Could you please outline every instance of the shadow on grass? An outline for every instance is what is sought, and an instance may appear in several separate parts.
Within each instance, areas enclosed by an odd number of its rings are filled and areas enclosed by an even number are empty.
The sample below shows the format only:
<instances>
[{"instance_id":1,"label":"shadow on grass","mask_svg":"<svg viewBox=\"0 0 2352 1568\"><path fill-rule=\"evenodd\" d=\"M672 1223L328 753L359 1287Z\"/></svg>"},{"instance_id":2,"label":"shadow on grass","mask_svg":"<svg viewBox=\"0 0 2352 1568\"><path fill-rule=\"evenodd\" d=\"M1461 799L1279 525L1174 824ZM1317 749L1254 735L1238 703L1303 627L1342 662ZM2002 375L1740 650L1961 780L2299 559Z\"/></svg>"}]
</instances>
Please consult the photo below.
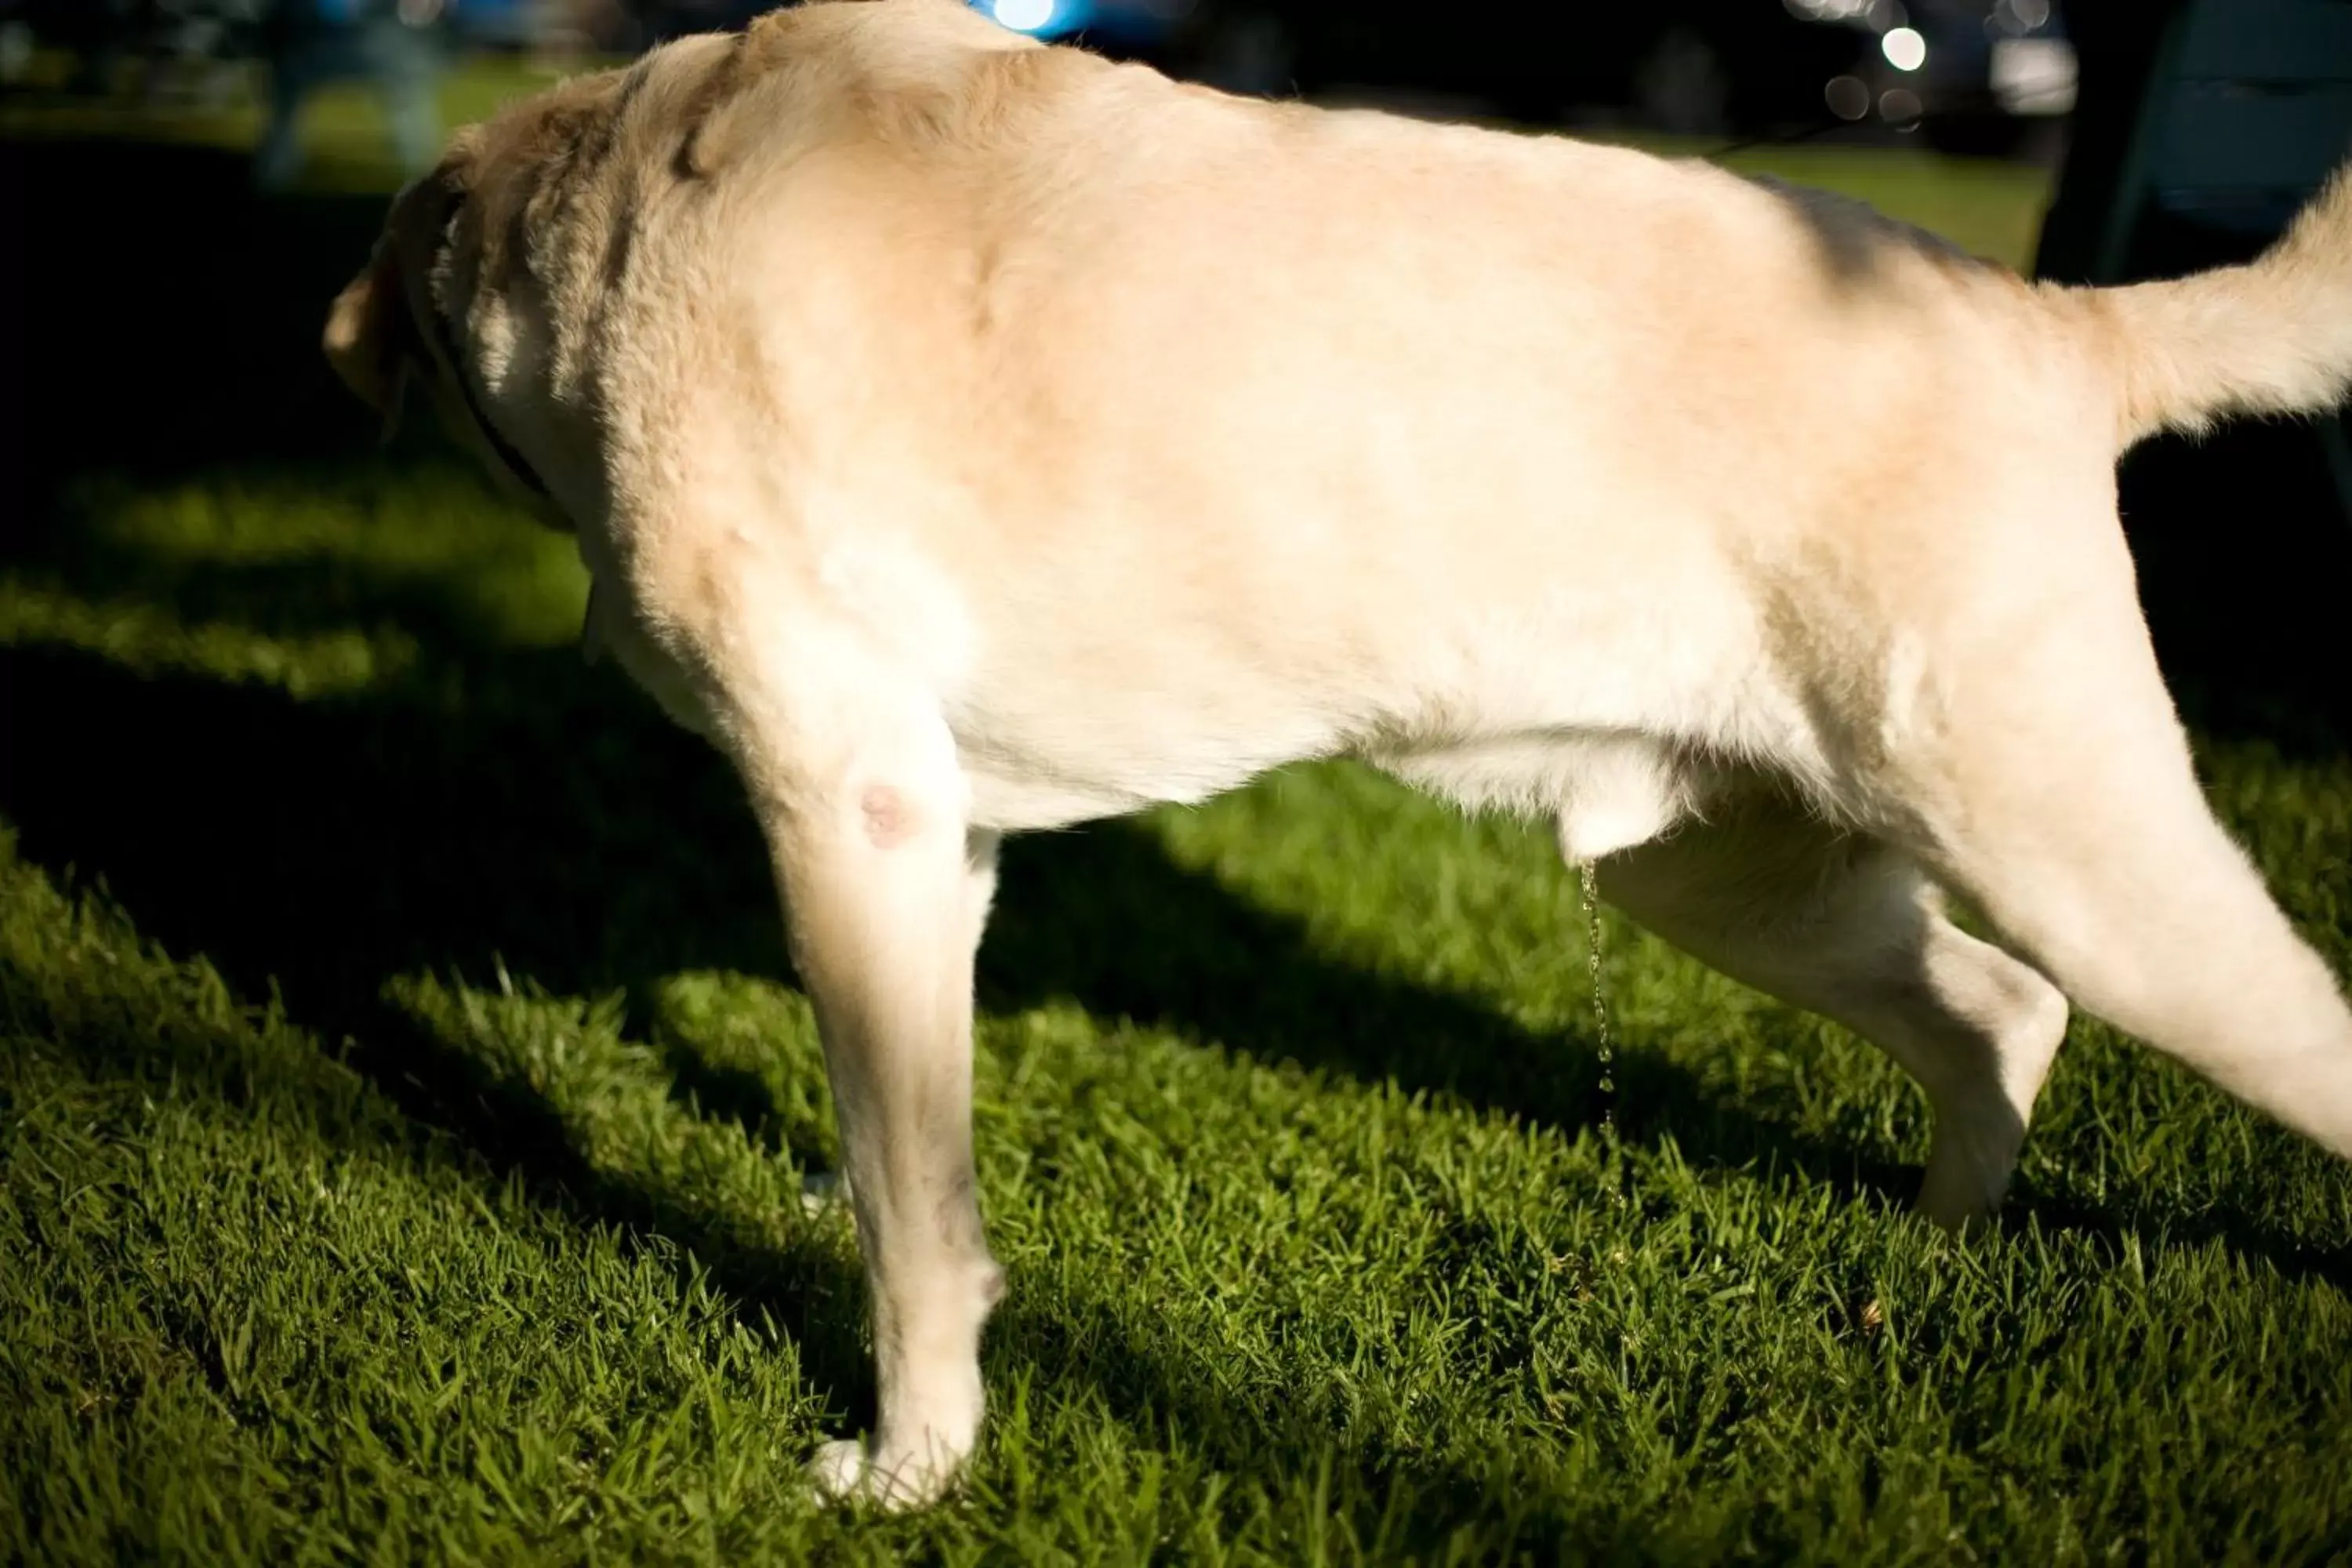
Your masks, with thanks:
<instances>
[{"instance_id":1,"label":"shadow on grass","mask_svg":"<svg viewBox=\"0 0 2352 1568\"><path fill-rule=\"evenodd\" d=\"M657 1188L593 1169L547 1101L500 1079L379 997L386 975L507 965L560 994L627 991L642 1021L655 980L683 968L723 968L788 980L763 848L720 761L569 652L497 650L426 583L353 591L279 564L173 572L173 595L268 633L339 628L364 614L433 629L427 665L392 690L297 703L268 689L185 678L141 679L98 657L47 647L0 654L0 708L8 735L0 803L32 861L101 879L148 936L182 953L206 953L246 996L280 987L294 1015L328 1039L353 1039L352 1062L400 1106L591 1217L688 1247L740 1299L769 1308L800 1342L809 1373L837 1404L870 1403L855 1279L823 1248L743 1247ZM56 485L93 470L152 479L226 462L339 465L367 451L370 435L320 365L315 345L325 302L367 254L382 203L251 204L236 162L212 153L70 146L0 152L32 223L17 226L26 384L38 386L10 542L36 557L70 558L86 586L141 582L153 565L52 538ZM1581 1042L1529 1034L1482 1002L1340 964L1314 950L1302 927L1171 861L1146 830L1118 823L1015 846L982 962L982 1005L1006 1012L1060 998L1258 1057L1434 1091L1573 1130L1597 1111L1597 1062ZM1621 1134L1639 1143L1671 1136L1696 1164L1790 1169L1853 1194L1906 1199L1916 1176L1760 1118L1666 1061L1637 1054L1619 1066ZM1007 1308L1025 1343L1076 1339L1109 1348L1097 1364L1034 1367L1041 1381L1086 1380L1141 1429L1171 1418L1234 1466L1290 1468L1311 1436L1201 1403L1210 1379L1137 1345L1087 1303L1032 1304L1017 1293ZM2171 643L2227 654L2205 718L2268 727L2291 710L2305 750L2340 748L2347 729L2304 681L2273 702L2261 679L2309 629L2294 625L2263 642L2199 631ZM678 1053L670 1063L680 1094L765 1136L775 1120L764 1085ZM2228 1222L2182 1217L2169 1233L2189 1243L2217 1237L2287 1271L2345 1278L2344 1261ZM1480 1477L1426 1474L1426 1533L1497 1501ZM2198 574L2194 536L2154 534L2152 579L2185 588ZM2047 1200L2028 1206L2052 1222L2121 1236L2128 1221ZM1403 1464L1370 1454L1352 1460L1375 1479Z\"/></svg>"},{"instance_id":2,"label":"shadow on grass","mask_svg":"<svg viewBox=\"0 0 2352 1568\"><path fill-rule=\"evenodd\" d=\"M176 952L207 954L240 995L281 992L292 1016L330 1042L415 1121L450 1131L486 1162L592 1220L667 1238L690 1252L736 1300L769 1313L795 1338L821 1396L856 1414L871 1409L870 1374L857 1342L862 1297L835 1253L745 1247L658 1185L592 1167L550 1103L378 999L387 975L506 966L560 994L649 993L677 969L720 967L789 980L761 845L721 763L566 653L502 655L509 704L448 710L419 695L294 703L269 689L138 677L77 651L0 653L15 756L0 800L28 861L100 880L147 936ZM1114 825L1015 847L984 966L984 1003L1003 1011L1062 998L1251 1055L1440 1090L1570 1129L1596 1110L1592 1057L1578 1041L1530 1036L1476 1003L1339 965L1312 951L1297 921L1250 907L1204 875L1173 866L1144 830ZM1292 1428L1287 1412L1224 1410L1202 1401L1217 1379L1130 1341L1108 1307L1014 1292L1002 1340L1028 1346L1086 1345L1085 1360L1025 1366L1037 1385L1091 1388L1139 1432L1171 1423L1223 1467L1286 1474L1334 1436ZM1804 1142L1708 1093L1668 1064L1629 1061L1621 1074L1620 1123L1630 1139L1672 1132L1696 1163L1795 1166L1852 1191L1908 1186L1908 1173L1872 1168L1848 1150ZM699 1064L678 1080L705 1108L767 1134L776 1117L758 1080ZM1474 1498L1475 1479L1420 1477L1432 1496ZM1423 1520L1433 1539L1461 1520ZM1378 1454L1350 1460L1386 1475Z\"/></svg>"},{"instance_id":3,"label":"shadow on grass","mask_svg":"<svg viewBox=\"0 0 2352 1568\"><path fill-rule=\"evenodd\" d=\"M821 1245L746 1245L719 1216L648 1180L592 1165L552 1103L380 996L385 975L457 967L479 976L500 952L509 968L561 993L648 992L665 972L717 964L787 980L761 848L722 766L618 692L608 707L558 655L514 654L541 700L526 719L384 700L295 704L267 689L131 677L79 652L0 653L18 755L0 799L28 861L100 881L151 941L211 958L240 995L283 994L290 1016L331 1043L413 1121L453 1134L482 1162L586 1220L677 1244L733 1299L791 1333L819 1396L866 1425L874 1394L860 1336L864 1295L842 1253ZM1171 865L1147 834L1118 825L1024 846L1006 876L1003 942L991 944L985 995L996 1009L1066 997L1250 1053L1437 1088L1571 1126L1591 1110L1591 1072L1573 1042L1526 1036L1474 1004L1332 965L1308 950L1296 923L1250 908L1203 876ZM1016 1289L992 1340L993 1373L1097 1397L1139 1434L1171 1428L1222 1468L1287 1476L1339 1442L1285 1408L1232 1410L1203 1396L1218 1379L1134 1338L1109 1303ZM1735 1163L1763 1148L1853 1180L1856 1162L1838 1150L1782 1148L1777 1129L1706 1102L1666 1068L1620 1090L1623 1107L1675 1098L1638 1124L1671 1127L1696 1151L1709 1127L1736 1129ZM1415 1510L1385 1523L1427 1542L1498 1510L1482 1479L1377 1452L1339 1454L1370 1495L1410 1475ZM759 1080L699 1063L678 1082L707 1108L767 1132L778 1120ZM614 727L629 760L588 786L562 734L587 724ZM1567 1525L1520 1497L1499 1515L1524 1520L1529 1547ZM1368 1041L1444 1040L1446 1067ZM680 811L697 828L690 848L676 834Z\"/></svg>"}]
</instances>

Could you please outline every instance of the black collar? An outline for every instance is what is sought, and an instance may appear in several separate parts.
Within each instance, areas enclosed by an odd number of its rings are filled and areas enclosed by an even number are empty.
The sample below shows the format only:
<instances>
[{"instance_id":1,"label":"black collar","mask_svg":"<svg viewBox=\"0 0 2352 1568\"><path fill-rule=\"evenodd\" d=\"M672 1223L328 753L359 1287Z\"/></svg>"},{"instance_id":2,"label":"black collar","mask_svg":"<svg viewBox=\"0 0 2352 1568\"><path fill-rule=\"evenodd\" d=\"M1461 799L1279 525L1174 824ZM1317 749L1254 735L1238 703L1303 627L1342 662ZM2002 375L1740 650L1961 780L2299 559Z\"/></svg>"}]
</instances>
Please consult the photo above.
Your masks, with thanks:
<instances>
[{"instance_id":1,"label":"black collar","mask_svg":"<svg viewBox=\"0 0 2352 1568\"><path fill-rule=\"evenodd\" d=\"M431 302L427 312L436 334L437 350L452 373L470 418L483 435L497 459L520 482L540 497L551 498L551 491L527 459L508 441L489 417L474 389L472 380L457 353L452 325L436 302Z\"/></svg>"}]
</instances>

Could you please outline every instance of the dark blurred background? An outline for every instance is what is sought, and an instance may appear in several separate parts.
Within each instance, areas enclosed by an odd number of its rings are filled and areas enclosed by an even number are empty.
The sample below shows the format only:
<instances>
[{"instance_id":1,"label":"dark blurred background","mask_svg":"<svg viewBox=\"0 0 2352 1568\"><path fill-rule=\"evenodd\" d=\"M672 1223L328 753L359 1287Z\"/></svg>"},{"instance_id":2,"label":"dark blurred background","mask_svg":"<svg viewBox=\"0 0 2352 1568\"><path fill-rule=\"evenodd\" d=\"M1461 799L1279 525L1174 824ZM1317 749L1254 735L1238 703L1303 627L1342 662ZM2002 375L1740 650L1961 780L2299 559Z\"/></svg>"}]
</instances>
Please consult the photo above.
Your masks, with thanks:
<instances>
[{"instance_id":1,"label":"dark blurred background","mask_svg":"<svg viewBox=\"0 0 2352 1568\"><path fill-rule=\"evenodd\" d=\"M1397 0L975 0L1003 25L1244 91L1372 101L1547 125L1632 126L1687 134L1767 133L1831 122L1860 133L1916 131L1933 145L1969 153L2052 152L2074 91L2074 53L2055 0L1601 0L1595 3L1436 7ZM224 102L250 88L251 69L282 58L287 36L393 22L454 55L496 51L564 60L628 54L682 33L740 26L774 0L0 0L0 80L146 99Z\"/></svg>"}]
</instances>

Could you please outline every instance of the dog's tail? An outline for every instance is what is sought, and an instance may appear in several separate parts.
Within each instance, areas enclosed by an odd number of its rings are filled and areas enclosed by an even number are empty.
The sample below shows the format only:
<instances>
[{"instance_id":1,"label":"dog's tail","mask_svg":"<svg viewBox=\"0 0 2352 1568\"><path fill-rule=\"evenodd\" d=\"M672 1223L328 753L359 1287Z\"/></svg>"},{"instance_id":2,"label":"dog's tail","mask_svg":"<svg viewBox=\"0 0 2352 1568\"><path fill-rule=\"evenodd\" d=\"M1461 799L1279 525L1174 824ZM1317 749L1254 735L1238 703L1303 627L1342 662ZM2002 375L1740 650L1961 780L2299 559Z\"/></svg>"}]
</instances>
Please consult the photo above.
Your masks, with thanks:
<instances>
[{"instance_id":1,"label":"dog's tail","mask_svg":"<svg viewBox=\"0 0 2352 1568\"><path fill-rule=\"evenodd\" d=\"M2278 242L2252 264L2222 268L2172 280L2067 291L2093 320L2095 334L2115 374L2123 415L2119 446L2125 447L2164 428L2198 435L2232 414L2315 414L2333 407L2352 384L2352 165L2346 165L2303 211Z\"/></svg>"}]
</instances>

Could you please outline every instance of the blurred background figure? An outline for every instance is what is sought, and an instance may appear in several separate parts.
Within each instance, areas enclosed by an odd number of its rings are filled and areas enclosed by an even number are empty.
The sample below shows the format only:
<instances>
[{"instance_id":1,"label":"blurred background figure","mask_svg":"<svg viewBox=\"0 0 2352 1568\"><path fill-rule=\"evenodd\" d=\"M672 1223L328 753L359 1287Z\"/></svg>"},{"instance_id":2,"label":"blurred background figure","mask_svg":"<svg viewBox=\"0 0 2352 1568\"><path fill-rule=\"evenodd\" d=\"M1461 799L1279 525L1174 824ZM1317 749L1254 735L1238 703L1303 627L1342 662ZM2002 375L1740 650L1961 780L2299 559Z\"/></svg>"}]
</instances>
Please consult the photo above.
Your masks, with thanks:
<instances>
[{"instance_id":1,"label":"blurred background figure","mask_svg":"<svg viewBox=\"0 0 2352 1568\"><path fill-rule=\"evenodd\" d=\"M40 47L62 52L69 60L61 86L80 95L101 98L121 95L152 106L175 97L215 108L234 100L243 85L238 56L248 51L254 26L273 0L0 0L0 82L14 84L24 79Z\"/></svg>"},{"instance_id":2,"label":"blurred background figure","mask_svg":"<svg viewBox=\"0 0 2352 1568\"><path fill-rule=\"evenodd\" d=\"M392 150L404 177L414 177L428 169L439 149L441 133L436 95L446 63L443 25L453 6L452 0L278 0L263 27L263 49L268 70L268 121L254 157L254 182L263 192L285 191L301 171L299 121L304 103L320 88L335 81L362 78L375 89L383 103Z\"/></svg>"}]
</instances>

